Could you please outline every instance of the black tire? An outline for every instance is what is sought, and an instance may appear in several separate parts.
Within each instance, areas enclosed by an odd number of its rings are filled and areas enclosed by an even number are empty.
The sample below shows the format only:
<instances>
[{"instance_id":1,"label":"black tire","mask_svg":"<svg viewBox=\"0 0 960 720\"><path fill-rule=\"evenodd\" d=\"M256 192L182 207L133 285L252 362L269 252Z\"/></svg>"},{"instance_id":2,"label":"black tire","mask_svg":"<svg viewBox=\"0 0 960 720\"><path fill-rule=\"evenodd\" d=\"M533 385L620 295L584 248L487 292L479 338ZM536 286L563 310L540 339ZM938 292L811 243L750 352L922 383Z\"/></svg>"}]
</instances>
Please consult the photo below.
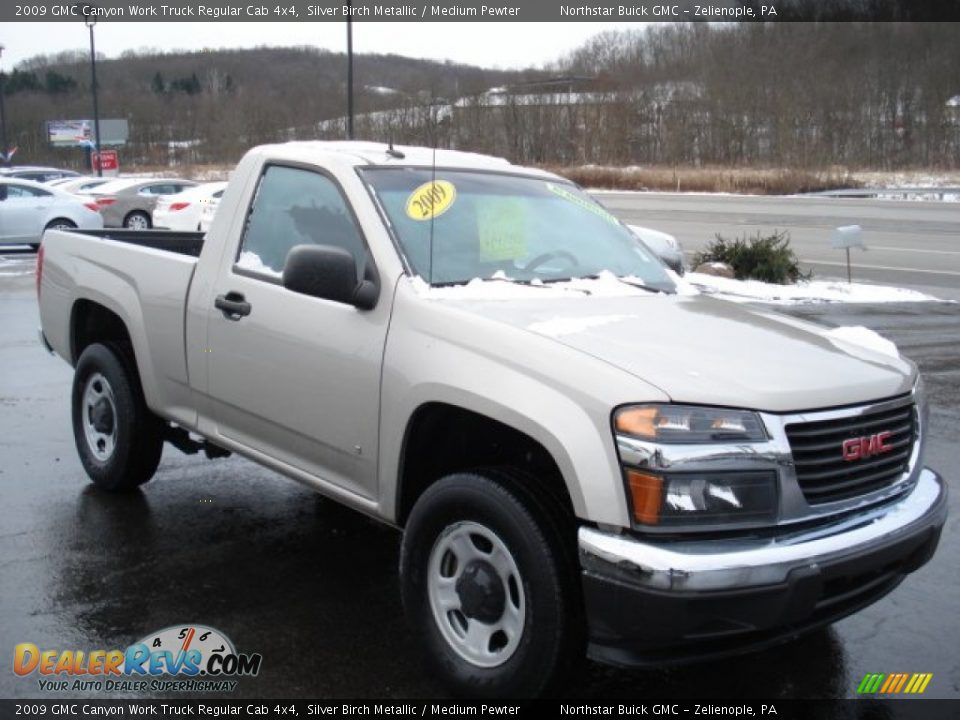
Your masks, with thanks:
<instances>
[{"instance_id":1,"label":"black tire","mask_svg":"<svg viewBox=\"0 0 960 720\"><path fill-rule=\"evenodd\" d=\"M135 488L151 479L159 463L163 447L164 423L146 407L131 347L126 343L91 344L81 354L75 370L72 393L72 420L76 447L85 470L95 486L108 491L126 491ZM91 408L84 398L90 386L90 398L100 396L110 409ZM99 412L97 419L101 425L90 430L99 440L88 434L88 427L95 425L92 418Z\"/></svg>"},{"instance_id":2,"label":"black tire","mask_svg":"<svg viewBox=\"0 0 960 720\"><path fill-rule=\"evenodd\" d=\"M152 219L148 214L142 211L132 211L124 218L123 225L124 227L130 229L148 229L152 228ZM134 224L145 224L145 227L135 228Z\"/></svg>"},{"instance_id":3,"label":"black tire","mask_svg":"<svg viewBox=\"0 0 960 720\"><path fill-rule=\"evenodd\" d=\"M583 660L585 631L576 555L575 526L572 514L531 478L514 472L485 470L474 473L458 473L443 478L426 490L412 509L404 534L399 562L404 610L433 674L456 695L468 697L535 697L553 693L575 664ZM520 607L514 595L522 597L523 614L522 629L511 651L505 634L497 644L492 634L485 650L505 653L499 665L486 667L469 659L466 639L456 640L458 625L465 639L478 621L485 632L500 625L501 619L482 618L460 586L470 564L447 575L447 579L457 578L455 587L461 608L435 612L435 593L429 577L446 564L443 547L456 533L476 527L490 531L508 550L518 572L522 596L513 589L512 580L502 584L507 603ZM481 535L476 541L490 542Z\"/></svg>"}]
</instances>

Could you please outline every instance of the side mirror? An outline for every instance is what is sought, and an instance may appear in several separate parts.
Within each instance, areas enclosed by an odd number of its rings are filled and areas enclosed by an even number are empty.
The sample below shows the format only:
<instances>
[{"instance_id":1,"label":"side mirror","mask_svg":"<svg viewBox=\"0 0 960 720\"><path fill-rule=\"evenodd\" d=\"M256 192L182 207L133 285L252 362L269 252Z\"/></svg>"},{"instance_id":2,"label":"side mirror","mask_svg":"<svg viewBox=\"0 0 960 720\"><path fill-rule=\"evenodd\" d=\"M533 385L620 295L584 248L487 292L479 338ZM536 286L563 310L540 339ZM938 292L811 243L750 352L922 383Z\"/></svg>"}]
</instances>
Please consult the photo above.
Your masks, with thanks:
<instances>
[{"instance_id":1,"label":"side mirror","mask_svg":"<svg viewBox=\"0 0 960 720\"><path fill-rule=\"evenodd\" d=\"M319 298L352 305L360 309L369 310L375 308L379 295L379 284L372 268L366 272L364 280L357 282L356 262L351 254L342 248L324 245L298 245L291 249L286 260L282 276L283 286L291 291Z\"/></svg>"}]
</instances>

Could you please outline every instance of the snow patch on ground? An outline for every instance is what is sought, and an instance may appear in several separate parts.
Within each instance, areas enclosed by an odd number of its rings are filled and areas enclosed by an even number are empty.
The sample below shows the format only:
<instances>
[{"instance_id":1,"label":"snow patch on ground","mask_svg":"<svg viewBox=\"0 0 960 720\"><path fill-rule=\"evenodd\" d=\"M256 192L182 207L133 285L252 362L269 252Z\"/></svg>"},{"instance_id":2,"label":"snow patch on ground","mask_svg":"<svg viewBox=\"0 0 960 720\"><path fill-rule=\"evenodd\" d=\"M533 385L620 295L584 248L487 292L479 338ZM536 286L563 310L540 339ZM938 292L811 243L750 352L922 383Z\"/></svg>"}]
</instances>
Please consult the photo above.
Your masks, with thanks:
<instances>
[{"instance_id":1,"label":"snow patch on ground","mask_svg":"<svg viewBox=\"0 0 960 720\"><path fill-rule=\"evenodd\" d=\"M546 321L534 323L528 326L528 330L545 336L554 338L581 332L590 328L618 322L628 319L633 319L639 316L628 314L572 318L556 317Z\"/></svg>"},{"instance_id":2,"label":"snow patch on ground","mask_svg":"<svg viewBox=\"0 0 960 720\"><path fill-rule=\"evenodd\" d=\"M786 305L795 304L828 302L859 303L920 302L940 301L936 297L912 290L888 286L825 280L803 281L793 285L780 285L751 280L744 281L713 276L700 273L687 273L683 279L699 288L702 292L737 302L761 302Z\"/></svg>"},{"instance_id":3,"label":"snow patch on ground","mask_svg":"<svg viewBox=\"0 0 960 720\"><path fill-rule=\"evenodd\" d=\"M901 357L896 344L872 330L862 326L846 326L832 329L824 333L824 336L833 341L834 340L865 348L872 351L896 358Z\"/></svg>"}]
</instances>

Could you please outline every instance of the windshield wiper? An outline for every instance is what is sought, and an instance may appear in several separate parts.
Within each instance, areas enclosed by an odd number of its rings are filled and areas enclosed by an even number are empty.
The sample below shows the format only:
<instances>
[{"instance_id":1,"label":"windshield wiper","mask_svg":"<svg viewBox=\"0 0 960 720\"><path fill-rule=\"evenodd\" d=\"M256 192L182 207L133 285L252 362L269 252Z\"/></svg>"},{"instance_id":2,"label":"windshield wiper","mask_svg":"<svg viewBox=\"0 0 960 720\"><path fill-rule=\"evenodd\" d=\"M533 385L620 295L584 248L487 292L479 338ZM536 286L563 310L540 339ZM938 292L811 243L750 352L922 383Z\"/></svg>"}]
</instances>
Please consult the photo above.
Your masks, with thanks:
<instances>
[{"instance_id":1,"label":"windshield wiper","mask_svg":"<svg viewBox=\"0 0 960 720\"><path fill-rule=\"evenodd\" d=\"M616 280L632 287L656 294L672 294L662 288L654 286L650 286L636 282L631 281L622 276L612 275ZM588 275L580 276L580 278L571 278L574 279L601 279L601 273L594 273Z\"/></svg>"}]
</instances>

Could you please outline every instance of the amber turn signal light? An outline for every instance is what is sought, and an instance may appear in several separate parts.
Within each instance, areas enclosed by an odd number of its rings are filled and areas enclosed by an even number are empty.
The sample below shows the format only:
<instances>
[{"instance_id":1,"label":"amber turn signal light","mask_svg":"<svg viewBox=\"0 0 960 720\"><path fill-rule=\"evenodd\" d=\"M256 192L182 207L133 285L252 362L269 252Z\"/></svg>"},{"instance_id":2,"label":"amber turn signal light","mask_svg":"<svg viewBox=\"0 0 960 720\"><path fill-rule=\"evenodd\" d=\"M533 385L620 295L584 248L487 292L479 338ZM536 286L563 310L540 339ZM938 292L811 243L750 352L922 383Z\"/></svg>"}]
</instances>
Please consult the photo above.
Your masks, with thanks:
<instances>
[{"instance_id":1,"label":"amber turn signal light","mask_svg":"<svg viewBox=\"0 0 960 720\"><path fill-rule=\"evenodd\" d=\"M640 472L631 469L626 471L627 481L631 496L633 517L636 522L648 525L655 525L659 522L663 496L663 479L657 476Z\"/></svg>"}]
</instances>

